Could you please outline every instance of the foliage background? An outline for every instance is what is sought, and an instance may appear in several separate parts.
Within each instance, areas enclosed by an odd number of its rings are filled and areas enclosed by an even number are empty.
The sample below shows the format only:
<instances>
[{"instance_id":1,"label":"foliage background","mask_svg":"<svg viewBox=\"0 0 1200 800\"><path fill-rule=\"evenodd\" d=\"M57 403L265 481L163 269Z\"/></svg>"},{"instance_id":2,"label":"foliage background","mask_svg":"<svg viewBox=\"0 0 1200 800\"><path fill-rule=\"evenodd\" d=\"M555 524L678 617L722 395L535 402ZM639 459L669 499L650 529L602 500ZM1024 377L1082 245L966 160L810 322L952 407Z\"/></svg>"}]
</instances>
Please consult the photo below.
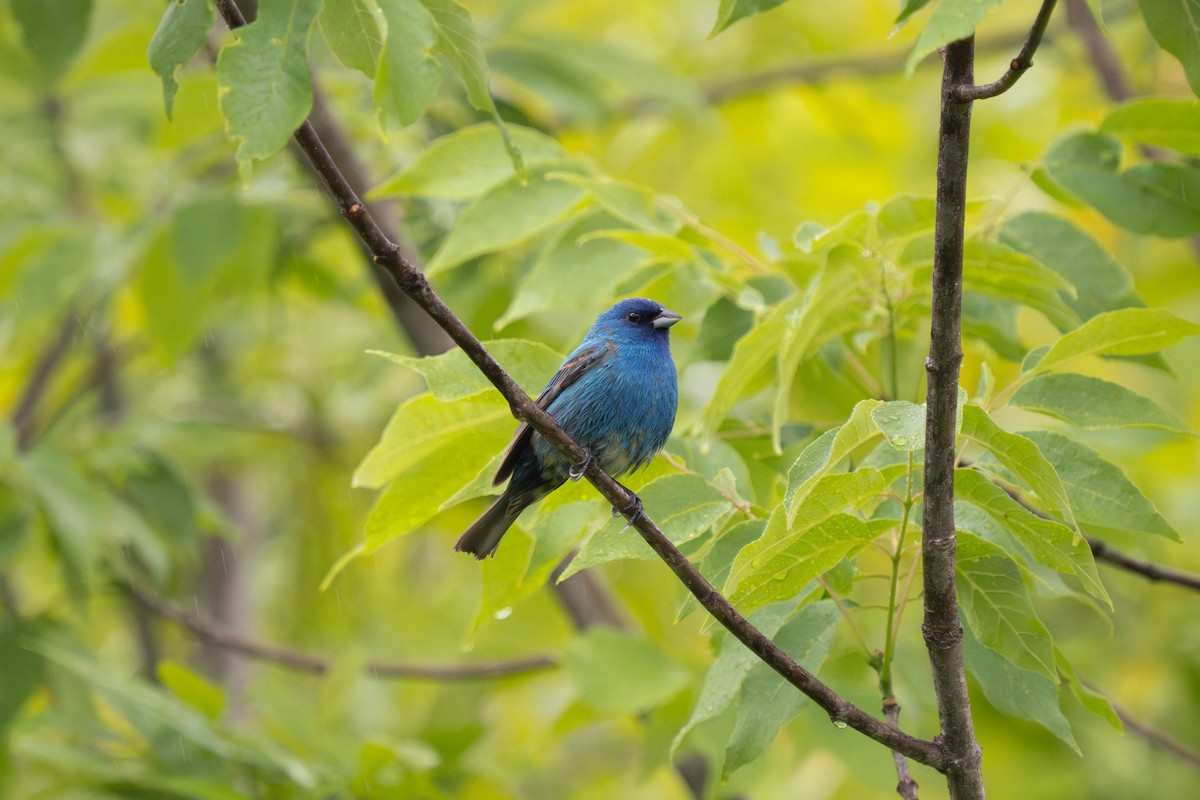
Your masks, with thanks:
<instances>
[{"instance_id":1,"label":"foliage background","mask_svg":"<svg viewBox=\"0 0 1200 800\"><path fill-rule=\"evenodd\" d=\"M616 561L598 568L635 634L576 633L548 588L512 585L530 541L511 536L497 560L481 566L450 551L450 541L479 512L479 501L458 505L345 567L324 592L317 589L334 563L361 542L375 493L349 483L398 403L425 390L423 377L363 351L414 352L388 315L350 234L287 152L241 168L224 129L211 54L181 72L171 121L145 54L163 7L129 0L43 3L47 13L91 12L77 49L53 35L31 41L30 4L14 0L0 7L0 160L0 406L13 409L65 319L75 335L35 414L36 446L19 454L15 425L0 436L0 565L10 592L0 646L1 784L11 797L688 797L668 754L713 661L712 633L698 614L673 622L685 595L654 561ZM910 25L889 40L898 8L893 2L791 3L709 38L715 4L506 1L469 4L494 73L493 88L505 118L545 130L607 174L677 198L707 226L768 261L808 219L828 226L871 201L932 193L937 107L935 57L905 77L903 61L919 30ZM1112 110L1083 47L1059 16L1032 72L1009 93L976 107L969 196L998 200L1006 215L1039 208L1070 216L1130 271L1146 304L1200 320L1196 254L1188 239L1132 235L1086 206L1056 202L1029 179L1054 140L1075 129L1091 129ZM1186 742L1199 742L1200 638L1194 595L1101 567L1116 609L1109 618L1071 600L1037 601L1040 614L1082 674L1135 717ZM1196 781L1193 768L1063 701L1081 756L1041 727L994 709L979 695L975 710L992 797L1184 797ZM754 763L709 784L710 797L889 797L896 777L884 750L805 709ZM555 307L504 320L545 238L434 275L447 301L483 338L530 338L564 353L622 287L575 280L555 283ZM1111 543L1145 557L1198 571L1196 478L1200 449L1194 436L1130 429L1084 435L1143 489L1185 542L1125 534ZM366 76L342 66L318 35L309 51L320 84L371 171L380 178L412 164L430 140L482 120L450 79L417 125L380 127ZM673 339L685 386L680 432L697 422L721 372L723 338L701 322L717 293L682 270L637 284L687 316ZM330 674L308 677L209 648L131 604L121 582L133 578L254 638L326 655ZM827 363L803 367L787 414L786 455L845 418L864 390ZM1132 3L1104 4L1109 34L1138 93L1191 97L1179 63L1157 49ZM566 669L490 682L385 681L362 672L368 658L450 664L534 654L565 656ZM1200 419L1197 348L1185 345L1168 354L1176 374L1105 366L1194 428ZM907 730L923 735L937 724L915 605L897 652L897 689ZM821 676L861 706L878 707L877 679L843 623ZM979 79L1002 72L1035 9L1012 1L990 14L980 32ZM450 199L409 197L396 201L413 243L432 256L461 208ZM784 65L848 60L818 83L790 79L741 94L727 82ZM895 397L920 400L922 341L901 348ZM718 765L733 720L728 714L687 741ZM1027 310L1019 318L1024 341L1048 341L1046 322ZM987 350L968 348L962 385L974 388ZM767 459L751 467L760 496L782 464ZM862 64L881 53L895 54L894 68L871 75ZM881 639L881 615L855 611L869 638ZM943 791L937 775L916 769L926 797ZM162 660L149 672L139 649L152 640ZM713 247L741 282L747 275L727 248ZM536 391L546 373L531 363L526 387ZM454 462L432 460L420 469L453 472ZM879 572L879 559L867 552L860 572ZM1030 423L1019 412L1002 420L1011 430Z\"/></svg>"}]
</instances>

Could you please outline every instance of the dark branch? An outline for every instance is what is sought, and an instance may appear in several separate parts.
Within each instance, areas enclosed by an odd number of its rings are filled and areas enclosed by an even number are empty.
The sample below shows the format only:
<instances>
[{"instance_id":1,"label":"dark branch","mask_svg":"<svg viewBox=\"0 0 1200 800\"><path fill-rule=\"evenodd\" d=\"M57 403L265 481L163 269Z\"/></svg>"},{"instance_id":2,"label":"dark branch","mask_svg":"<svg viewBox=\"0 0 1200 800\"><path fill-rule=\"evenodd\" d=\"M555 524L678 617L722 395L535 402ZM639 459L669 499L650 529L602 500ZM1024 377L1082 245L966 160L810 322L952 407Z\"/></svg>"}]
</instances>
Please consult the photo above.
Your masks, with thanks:
<instances>
[{"instance_id":1,"label":"dark branch","mask_svg":"<svg viewBox=\"0 0 1200 800\"><path fill-rule=\"evenodd\" d=\"M1146 725L1136 719L1124 708L1112 703L1112 708L1126 728L1146 740L1153 745L1170 753L1194 768L1200 770L1200 753L1194 750L1170 736Z\"/></svg>"},{"instance_id":2,"label":"dark branch","mask_svg":"<svg viewBox=\"0 0 1200 800\"><path fill-rule=\"evenodd\" d=\"M948 761L947 781L953 800L983 799L981 750L975 736L963 662L962 637L955 582L955 521L954 514L955 424L961 356L961 316L965 213L971 110L973 105L954 100L955 88L973 85L974 40L970 38L951 43L945 48L938 155L930 349L926 362L927 386L926 450L922 536L925 614L922 629L927 648L938 706L943 751Z\"/></svg>"},{"instance_id":3,"label":"dark branch","mask_svg":"<svg viewBox=\"0 0 1200 800\"><path fill-rule=\"evenodd\" d=\"M1018 55L1011 62L1009 68L997 81L976 87L973 82L957 85L951 88L951 96L955 101L963 103L995 97L1010 89L1033 64L1033 56L1040 45L1056 4L1056 0L1045 0Z\"/></svg>"},{"instance_id":4,"label":"dark branch","mask_svg":"<svg viewBox=\"0 0 1200 800\"><path fill-rule=\"evenodd\" d=\"M1139 560L1117 551L1104 541L1091 537L1086 538L1095 558L1141 575L1150 580L1172 583L1200 591L1200 575L1159 566L1149 561Z\"/></svg>"},{"instance_id":5,"label":"dark branch","mask_svg":"<svg viewBox=\"0 0 1200 800\"><path fill-rule=\"evenodd\" d=\"M912 775L906 758L901 754L894 751L892 752L898 778L897 791L902 800L919 800L919 787ZM884 700L883 711L890 725L897 730L900 730L899 719L901 708L894 698L889 697Z\"/></svg>"},{"instance_id":6,"label":"dark branch","mask_svg":"<svg viewBox=\"0 0 1200 800\"><path fill-rule=\"evenodd\" d=\"M78 326L76 306L71 305L67 309L57 330L42 352L33 368L28 382L10 416L16 435L16 442L19 450L26 450L33 443L35 431L33 417L54 375L67 353Z\"/></svg>"},{"instance_id":7,"label":"dark branch","mask_svg":"<svg viewBox=\"0 0 1200 800\"><path fill-rule=\"evenodd\" d=\"M761 659L823 708L834 722L844 723L890 748L938 769L947 768L939 745L900 732L836 694L771 641L730 605L645 514L633 514L635 497L600 468L594 458L584 475L615 508L630 509L629 521L701 603L723 625ZM373 254L374 261L384 267L396 281L401 290L425 310L462 349L509 403L513 416L527 422L551 444L574 462L588 461L582 448L563 432L550 415L533 402L434 291L422 273L383 232L332 159L312 125L305 120L294 136L323 180L343 215ZM218 0L217 6L231 29L244 23L230 0Z\"/></svg>"},{"instance_id":8,"label":"dark branch","mask_svg":"<svg viewBox=\"0 0 1200 800\"><path fill-rule=\"evenodd\" d=\"M332 665L328 659L294 649L253 641L206 617L179 609L136 586L126 585L126 589L137 604L163 618L179 624L206 644L252 659L269 662L298 671L325 675ZM504 677L551 669L558 665L554 658L547 656L534 656L510 661L447 666L411 664L379 661L369 661L363 666L366 673L377 678L438 680L443 681L471 680Z\"/></svg>"}]
</instances>

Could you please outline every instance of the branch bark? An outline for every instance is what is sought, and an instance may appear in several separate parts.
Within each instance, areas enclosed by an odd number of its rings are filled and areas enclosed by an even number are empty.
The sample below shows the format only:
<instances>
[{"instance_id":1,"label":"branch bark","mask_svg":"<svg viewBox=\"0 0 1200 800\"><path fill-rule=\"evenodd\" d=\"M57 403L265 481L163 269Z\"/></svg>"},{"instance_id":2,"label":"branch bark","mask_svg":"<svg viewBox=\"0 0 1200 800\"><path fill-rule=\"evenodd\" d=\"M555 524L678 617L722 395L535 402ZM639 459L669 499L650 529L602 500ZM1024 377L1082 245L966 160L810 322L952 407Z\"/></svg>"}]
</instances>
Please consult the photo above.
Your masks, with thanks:
<instances>
[{"instance_id":1,"label":"branch bark","mask_svg":"<svg viewBox=\"0 0 1200 800\"><path fill-rule=\"evenodd\" d=\"M955 579L955 524L954 517L955 421L961 360L961 311L965 212L971 112L971 103L955 100L958 88L973 86L974 37L951 43L945 48L937 172L934 266L932 285L931 344L925 366L928 374L922 546L925 612L922 628L930 661L938 708L947 779L952 800L983 798L982 753L975 736L965 675Z\"/></svg>"},{"instance_id":2,"label":"branch bark","mask_svg":"<svg viewBox=\"0 0 1200 800\"><path fill-rule=\"evenodd\" d=\"M896 790L902 800L919 800L919 787L912 775L906 758L901 754L894 751L892 752L898 779ZM884 700L883 711L890 725L900 731L899 719L901 708L894 698L889 697Z\"/></svg>"},{"instance_id":3,"label":"branch bark","mask_svg":"<svg viewBox=\"0 0 1200 800\"><path fill-rule=\"evenodd\" d=\"M1056 0L1045 0L1032 26L1018 55L1011 61L1009 69L995 82L979 86L973 85L973 77L970 83L956 85L952 88L953 98L959 102L967 102L995 97L1009 90L1033 64L1032 59L1042 40L1056 4Z\"/></svg>"},{"instance_id":4,"label":"branch bark","mask_svg":"<svg viewBox=\"0 0 1200 800\"><path fill-rule=\"evenodd\" d=\"M606 500L624 513L632 525L703 605L727 629L772 668L821 706L834 722L851 727L886 746L940 770L948 768L941 748L935 743L900 732L841 697L796 662L733 608L682 554L646 514L634 514L636 498L591 460L584 474ZM311 123L306 119L294 136L338 205L339 210L372 253L374 261L384 267L404 293L424 309L461 348L509 403L514 417L529 424L553 446L576 463L586 462L584 450L561 430L550 415L533 402L434 291L423 274L384 233L332 159ZM217 7L231 30L245 23L232 0L217 0Z\"/></svg>"},{"instance_id":5,"label":"branch bark","mask_svg":"<svg viewBox=\"0 0 1200 800\"><path fill-rule=\"evenodd\" d=\"M1093 555L1097 560L1101 560L1143 576L1150 580L1171 583L1200 591L1200 575L1190 573L1160 566L1148 561L1136 559L1114 549L1104 541L1091 537L1086 537Z\"/></svg>"}]
</instances>

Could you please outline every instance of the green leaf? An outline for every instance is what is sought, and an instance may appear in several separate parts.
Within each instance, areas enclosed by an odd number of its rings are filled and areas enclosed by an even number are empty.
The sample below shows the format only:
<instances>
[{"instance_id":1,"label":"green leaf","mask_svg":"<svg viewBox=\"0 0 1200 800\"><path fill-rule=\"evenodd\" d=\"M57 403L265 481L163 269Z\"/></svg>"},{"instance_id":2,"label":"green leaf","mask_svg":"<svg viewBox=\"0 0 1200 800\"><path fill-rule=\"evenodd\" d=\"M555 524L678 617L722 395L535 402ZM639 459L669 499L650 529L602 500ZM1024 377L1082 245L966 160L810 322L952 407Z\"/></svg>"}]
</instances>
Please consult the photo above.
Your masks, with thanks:
<instances>
[{"instance_id":1,"label":"green leaf","mask_svg":"<svg viewBox=\"0 0 1200 800\"><path fill-rule=\"evenodd\" d=\"M647 513L676 546L699 537L733 506L701 476L692 474L671 474L654 480L638 492ZM610 520L585 543L577 557L573 559L560 578L564 579L586 568L618 559L655 559L655 554L636 531L629 529L623 517Z\"/></svg>"},{"instance_id":2,"label":"green leaf","mask_svg":"<svg viewBox=\"0 0 1200 800\"><path fill-rule=\"evenodd\" d=\"M799 506L823 477L853 451L881 433L872 418L873 411L881 402L876 400L863 400L856 404L849 418L844 424L825 433L806 447L788 471L788 486L784 501L789 520L794 519Z\"/></svg>"},{"instance_id":3,"label":"green leaf","mask_svg":"<svg viewBox=\"0 0 1200 800\"><path fill-rule=\"evenodd\" d=\"M1104 602L1111 608L1112 604L1098 574L1090 548L1085 540L1060 523L1039 517L1024 508L999 487L978 471L969 469L955 469L955 496L969 502L986 513L1007 530L1030 554L1036 562L1061 572L1077 576L1089 594Z\"/></svg>"},{"instance_id":4,"label":"green leaf","mask_svg":"<svg viewBox=\"0 0 1200 800\"><path fill-rule=\"evenodd\" d=\"M740 641L731 635L726 635L722 638L718 656L709 669L695 706L689 719L681 728L672 743L671 752L673 756L687 734L699 725L718 716L728 708L739 695L743 684L752 667L759 662L758 657ZM749 621L767 637L773 639L795 608L795 601L786 601L768 605L748 615Z\"/></svg>"},{"instance_id":5,"label":"green leaf","mask_svg":"<svg viewBox=\"0 0 1200 800\"><path fill-rule=\"evenodd\" d=\"M1070 281L1076 291L1075 297L1063 297L1064 301L1084 320L1103 312L1140 304L1134 291L1132 275L1090 236L1068 220L1042 212L1027 212L1004 221L999 234L1000 240L1009 246L1029 255Z\"/></svg>"},{"instance_id":6,"label":"green leaf","mask_svg":"<svg viewBox=\"0 0 1200 800\"><path fill-rule=\"evenodd\" d=\"M434 20L439 50L445 55L466 89L469 102L478 110L492 112L495 108L488 85L489 73L486 59L478 42L470 13L455 0L420 0Z\"/></svg>"},{"instance_id":7,"label":"green leaf","mask_svg":"<svg viewBox=\"0 0 1200 800\"><path fill-rule=\"evenodd\" d=\"M511 247L533 237L572 215L589 198L586 190L566 182L531 176L527 183L513 179L491 190L477 199L461 213L455 225L429 263L428 274L432 276L479 255Z\"/></svg>"},{"instance_id":8,"label":"green leaf","mask_svg":"<svg viewBox=\"0 0 1200 800\"><path fill-rule=\"evenodd\" d=\"M511 415L506 402L495 393L481 393L453 402L442 402L431 394L421 394L401 404L389 422L380 440L363 460L354 473L353 486L376 488L411 468L420 468L432 454L445 447L458 443L464 448L485 454L490 459L495 450L489 450L484 446L502 448L512 432ZM472 476L464 476L464 483Z\"/></svg>"},{"instance_id":9,"label":"green leaf","mask_svg":"<svg viewBox=\"0 0 1200 800\"><path fill-rule=\"evenodd\" d=\"M876 217L876 228L879 235L883 240L900 238L933 230L936 210L935 198L913 195L901 195L889 199L880 208Z\"/></svg>"},{"instance_id":10,"label":"green leaf","mask_svg":"<svg viewBox=\"0 0 1200 800\"><path fill-rule=\"evenodd\" d=\"M808 583L878 536L880 531L843 511L855 509L880 495L889 482L880 471L872 468L862 468L854 472L829 475L819 480L811 493L797 503L790 525L781 509L776 508L761 538L747 546L736 558L724 591L733 603L744 610L757 608L774 601L795 595Z\"/></svg>"},{"instance_id":11,"label":"green leaf","mask_svg":"<svg viewBox=\"0 0 1200 800\"><path fill-rule=\"evenodd\" d=\"M807 701L806 697L769 666L759 661L751 666L742 684L735 723L726 750L723 774L726 778L739 768L757 759L773 741L782 727L800 712ZM840 618L836 604L829 599L805 607L778 632L774 642L809 672L816 673L829 655Z\"/></svg>"},{"instance_id":12,"label":"green leaf","mask_svg":"<svg viewBox=\"0 0 1200 800\"><path fill-rule=\"evenodd\" d=\"M1200 335L1200 325L1182 319L1163 309L1129 308L1100 314L1090 319L1077 329L1066 334L1051 346L1042 358L1025 372L1024 381L1034 375L1062 365L1076 358L1088 355L1139 355L1155 353L1188 337Z\"/></svg>"},{"instance_id":13,"label":"green leaf","mask_svg":"<svg viewBox=\"0 0 1200 800\"><path fill-rule=\"evenodd\" d=\"M698 567L707 580L714 586L724 586L738 552L762 535L766 525L766 520L754 519L741 523L722 533L709 549ZM701 605L694 595L688 592L676 618L676 622L701 609Z\"/></svg>"},{"instance_id":14,"label":"green leaf","mask_svg":"<svg viewBox=\"0 0 1200 800\"><path fill-rule=\"evenodd\" d=\"M41 656L23 645L23 641L35 630L39 623L35 621L18 620L9 614L0 619L0 673L4 676L3 687L0 691L0 735L5 735L10 725L28 699L43 681L44 662Z\"/></svg>"},{"instance_id":15,"label":"green leaf","mask_svg":"<svg viewBox=\"0 0 1200 800\"><path fill-rule=\"evenodd\" d=\"M1200 169L1181 164L1143 163L1119 173L1122 150L1120 140L1108 133L1076 133L1061 139L1051 147L1044 160L1045 168L1056 181L1076 196L1094 207L1113 222L1134 232L1169 237L1193 236L1200 233Z\"/></svg>"},{"instance_id":16,"label":"green leaf","mask_svg":"<svg viewBox=\"0 0 1200 800\"><path fill-rule=\"evenodd\" d=\"M1087 710L1105 720L1115 729L1120 732L1125 732L1124 724L1107 697L1087 686L1082 680L1073 666L1062 652L1056 647L1055 653L1060 676L1070 689L1078 702Z\"/></svg>"},{"instance_id":17,"label":"green leaf","mask_svg":"<svg viewBox=\"0 0 1200 800\"><path fill-rule=\"evenodd\" d=\"M961 609L968 626L980 643L998 652L1019 668L1035 672L1058 684L1051 637L1032 605L1018 565L998 546L965 532L958 532L957 537L957 558L958 594Z\"/></svg>"},{"instance_id":18,"label":"green leaf","mask_svg":"<svg viewBox=\"0 0 1200 800\"><path fill-rule=\"evenodd\" d=\"M928 4L931 0L904 0L901 10L895 21L894 31L898 31L908 20L909 18Z\"/></svg>"},{"instance_id":19,"label":"green leaf","mask_svg":"<svg viewBox=\"0 0 1200 800\"><path fill-rule=\"evenodd\" d=\"M374 86L374 102L384 126L404 127L416 121L436 95L441 81L441 69L432 51L437 41L436 25L429 11L417 0L376 0L386 21L387 35Z\"/></svg>"},{"instance_id":20,"label":"green leaf","mask_svg":"<svg viewBox=\"0 0 1200 800\"><path fill-rule=\"evenodd\" d=\"M993 707L1022 719L1033 721L1043 727L1080 754L1079 748L1074 738L1068 721L1061 711L1057 687L1054 682L1038 672L1020 668L996 652L980 644L967 625L963 640L963 656L967 668L978 683L988 701Z\"/></svg>"},{"instance_id":21,"label":"green leaf","mask_svg":"<svg viewBox=\"0 0 1200 800\"><path fill-rule=\"evenodd\" d=\"M742 19L766 12L783 4L787 0L721 0L716 21L709 35L711 39L734 23Z\"/></svg>"},{"instance_id":22,"label":"green leaf","mask_svg":"<svg viewBox=\"0 0 1200 800\"><path fill-rule=\"evenodd\" d=\"M1049 415L1084 429L1095 429L1129 427L1148 427L1183 433L1192 432L1182 421L1149 399L1119 385L1098 378L1070 373L1038 375L1019 389L1010 402L1014 405Z\"/></svg>"},{"instance_id":23,"label":"green leaf","mask_svg":"<svg viewBox=\"0 0 1200 800\"><path fill-rule=\"evenodd\" d=\"M374 79L385 47L384 33L380 25L381 18L374 0L325 0L319 15L319 21L324 38L340 62L347 67L358 70L369 78Z\"/></svg>"},{"instance_id":24,"label":"green leaf","mask_svg":"<svg viewBox=\"0 0 1200 800\"><path fill-rule=\"evenodd\" d=\"M222 48L217 65L217 76L221 109L225 117L227 133L238 143L237 158L243 162L266 158L281 150L307 116L312 106L311 76L307 56L307 44L309 33L322 0L282 0L263 4L257 20L235 32L236 40Z\"/></svg>"},{"instance_id":25,"label":"green leaf","mask_svg":"<svg viewBox=\"0 0 1200 800\"><path fill-rule=\"evenodd\" d=\"M940 47L952 42L971 36L974 32L977 25L986 15L994 5L998 5L1001 0L939 0L925 27L921 32L906 61L906 74L911 75L920 61Z\"/></svg>"},{"instance_id":26,"label":"green leaf","mask_svg":"<svg viewBox=\"0 0 1200 800\"><path fill-rule=\"evenodd\" d=\"M923 449L926 423L926 406L904 401L888 401L880 404L873 409L871 415L872 420L892 447L902 452L911 453ZM967 400L967 392L960 387L958 391L955 422L956 434L962 428L962 409Z\"/></svg>"},{"instance_id":27,"label":"green leaf","mask_svg":"<svg viewBox=\"0 0 1200 800\"><path fill-rule=\"evenodd\" d=\"M185 666L173 660L167 659L157 663L157 675L165 687L181 700L202 713L210 720L216 720L220 715L225 705L225 697L222 690Z\"/></svg>"},{"instance_id":28,"label":"green leaf","mask_svg":"<svg viewBox=\"0 0 1200 800\"><path fill-rule=\"evenodd\" d=\"M41 81L48 86L57 83L71 65L82 48L87 35L93 4L92 0L12 0L12 12L22 31L22 38L26 48L38 63Z\"/></svg>"},{"instance_id":29,"label":"green leaf","mask_svg":"<svg viewBox=\"0 0 1200 800\"><path fill-rule=\"evenodd\" d=\"M1200 155L1200 105L1194 100L1189 101L1165 98L1140 98L1121 105L1109 114L1101 124L1100 131L1128 137L1149 146L1173 149L1191 155Z\"/></svg>"},{"instance_id":30,"label":"green leaf","mask_svg":"<svg viewBox=\"0 0 1200 800\"><path fill-rule=\"evenodd\" d=\"M188 65L206 42L213 23L213 12L208 0L172 0L169 5L149 45L148 56L151 68L162 80L166 114L169 120L172 116L173 102L178 86L175 76L177 69Z\"/></svg>"},{"instance_id":31,"label":"green leaf","mask_svg":"<svg viewBox=\"0 0 1200 800\"><path fill-rule=\"evenodd\" d=\"M1116 466L1105 460L1094 450L1059 434L1035 431L1024 433L1054 466L1067 489L1078 522L1089 531L1100 534L1110 531L1126 531L1159 535L1177 541L1182 540L1179 534L1158 512L1150 501Z\"/></svg>"},{"instance_id":32,"label":"green leaf","mask_svg":"<svg viewBox=\"0 0 1200 800\"><path fill-rule=\"evenodd\" d=\"M1193 92L1200 97L1200 0L1139 0L1139 6L1149 31L1162 48L1176 57L1181 63Z\"/></svg>"},{"instance_id":33,"label":"green leaf","mask_svg":"<svg viewBox=\"0 0 1200 800\"><path fill-rule=\"evenodd\" d=\"M501 329L517 320L543 313L574 314L595 304L597 299L613 296L619 283L635 272L646 259L641 249L613 238L588 237L590 233L610 227L616 221L605 213L587 216L566 228L560 237L546 248L522 278L509 307L496 323L496 328Z\"/></svg>"},{"instance_id":34,"label":"green leaf","mask_svg":"<svg viewBox=\"0 0 1200 800\"><path fill-rule=\"evenodd\" d=\"M593 628L570 641L565 652L565 669L579 690L581 702L601 713L635 713L648 710L664 703L689 683L689 672L667 656L659 647L645 639L602 626Z\"/></svg>"},{"instance_id":35,"label":"green leaf","mask_svg":"<svg viewBox=\"0 0 1200 800\"><path fill-rule=\"evenodd\" d=\"M475 197L515 177L516 173L499 130L493 124L480 124L459 129L435 141L419 155L409 167L387 179L370 193L371 198L398 196L440 197L451 199L467 199ZM512 137L521 150L527 167L536 167L563 160L564 152L557 141L533 129L512 125Z\"/></svg>"},{"instance_id":36,"label":"green leaf","mask_svg":"<svg viewBox=\"0 0 1200 800\"><path fill-rule=\"evenodd\" d=\"M200 540L200 531L196 522L196 510L191 490L181 469L173 462L156 452L144 451L136 454L136 459L124 477L123 492L147 521L170 543L186 549L197 545Z\"/></svg>"},{"instance_id":37,"label":"green leaf","mask_svg":"<svg viewBox=\"0 0 1200 800\"><path fill-rule=\"evenodd\" d=\"M962 435L978 443L994 456L1007 468L1024 480L1045 505L1071 528L1075 528L1075 521L1067 491L1054 466L1043 454L1031 439L1001 430L982 408L972 404L964 406Z\"/></svg>"},{"instance_id":38,"label":"green leaf","mask_svg":"<svg viewBox=\"0 0 1200 800\"><path fill-rule=\"evenodd\" d=\"M657 195L646 187L634 183L618 180L602 175L563 174L560 178L587 189L596 202L611 215L637 230L672 237L679 231L681 224L677 218L660 207ZM686 245L683 251L686 257L687 250Z\"/></svg>"},{"instance_id":39,"label":"green leaf","mask_svg":"<svg viewBox=\"0 0 1200 800\"><path fill-rule=\"evenodd\" d=\"M440 401L449 402L490 390L494 387L463 350L456 348L435 356L416 357L377 351L368 351L421 374L425 379L431 393ZM541 343L518 339L484 340L483 345L517 383L531 395L537 395L555 373L564 359L561 354Z\"/></svg>"}]
</instances>

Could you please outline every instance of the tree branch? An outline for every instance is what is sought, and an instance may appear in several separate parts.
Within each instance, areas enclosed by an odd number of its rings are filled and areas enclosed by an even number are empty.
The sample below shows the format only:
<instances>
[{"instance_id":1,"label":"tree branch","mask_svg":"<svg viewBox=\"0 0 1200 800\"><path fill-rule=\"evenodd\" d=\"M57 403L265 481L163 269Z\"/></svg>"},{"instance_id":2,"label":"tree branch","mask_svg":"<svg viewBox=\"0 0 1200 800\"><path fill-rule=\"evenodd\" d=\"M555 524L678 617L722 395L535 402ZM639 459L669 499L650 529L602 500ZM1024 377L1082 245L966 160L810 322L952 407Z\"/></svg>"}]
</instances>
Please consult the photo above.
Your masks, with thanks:
<instances>
[{"instance_id":1,"label":"tree branch","mask_svg":"<svg viewBox=\"0 0 1200 800\"><path fill-rule=\"evenodd\" d=\"M900 753L893 751L893 757L898 778L897 791L902 800L919 800L919 787L912 775L906 758ZM901 708L894 698L888 697L883 701L883 711L890 725L897 730L900 730L899 719Z\"/></svg>"},{"instance_id":2,"label":"tree branch","mask_svg":"<svg viewBox=\"0 0 1200 800\"><path fill-rule=\"evenodd\" d=\"M1170 736L1146 725L1135 718L1125 709L1110 701L1112 708L1126 728L1145 739L1151 744L1170 753L1194 768L1200 770L1200 753L1194 750Z\"/></svg>"},{"instance_id":3,"label":"tree branch","mask_svg":"<svg viewBox=\"0 0 1200 800\"><path fill-rule=\"evenodd\" d=\"M927 385L926 452L922 535L925 611L922 629L928 652L939 713L943 750L947 759L947 780L952 800L984 798L980 748L975 736L963 661L962 640L955 581L955 526L954 515L955 421L961 360L961 315L965 213L971 110L971 104L956 101L956 89L973 85L974 40L968 37L945 47L937 171L936 209L930 352L926 361Z\"/></svg>"},{"instance_id":4,"label":"tree branch","mask_svg":"<svg viewBox=\"0 0 1200 800\"><path fill-rule=\"evenodd\" d=\"M187 612L160 599L138 586L123 585L137 604L158 616L180 625L208 645L249 658L272 663L301 672L325 674L331 669L331 662L325 658L293 649L251 640L200 614ZM377 678L453 681L495 678L547 670L558 666L557 660L549 656L533 656L509 661L450 666L409 664L381 661L369 661L363 666L366 673Z\"/></svg>"},{"instance_id":5,"label":"tree branch","mask_svg":"<svg viewBox=\"0 0 1200 800\"><path fill-rule=\"evenodd\" d=\"M25 451L33 444L35 432L33 416L53 376L67 353L78 326L76 305L72 304L66 310L54 336L46 345L33 368L28 382L10 416L10 420L16 433L16 442L19 450Z\"/></svg>"},{"instance_id":6,"label":"tree branch","mask_svg":"<svg viewBox=\"0 0 1200 800\"><path fill-rule=\"evenodd\" d=\"M509 403L514 417L529 424L553 446L576 463L590 462L584 474L606 500L624 513L631 524L713 616L756 655L823 708L834 722L845 724L892 749L940 770L948 767L939 745L898 731L836 694L789 656L729 604L672 543L647 515L634 512L636 498L599 467L595 459L586 459L584 450L564 432L547 412L533 402L434 291L423 274L383 232L332 159L310 122L304 121L294 136L325 183L344 217L372 252L374 261L384 267L396 281L401 290L425 310L462 349ZM245 23L231 0L217 0L217 7L231 29Z\"/></svg>"},{"instance_id":7,"label":"tree branch","mask_svg":"<svg viewBox=\"0 0 1200 800\"><path fill-rule=\"evenodd\" d=\"M1200 575L1159 566L1149 561L1139 560L1118 551L1103 541L1092 537L1087 537L1088 544L1095 558L1141 575L1152 581L1160 581L1175 584L1193 589L1200 590Z\"/></svg>"},{"instance_id":8,"label":"tree branch","mask_svg":"<svg viewBox=\"0 0 1200 800\"><path fill-rule=\"evenodd\" d=\"M1032 59L1042 40L1056 4L1056 0L1045 0L1019 53L1011 62L1008 70L995 82L979 86L973 85L973 81L952 87L952 98L958 102L967 102L995 97L1009 90L1033 64Z\"/></svg>"}]
</instances>

